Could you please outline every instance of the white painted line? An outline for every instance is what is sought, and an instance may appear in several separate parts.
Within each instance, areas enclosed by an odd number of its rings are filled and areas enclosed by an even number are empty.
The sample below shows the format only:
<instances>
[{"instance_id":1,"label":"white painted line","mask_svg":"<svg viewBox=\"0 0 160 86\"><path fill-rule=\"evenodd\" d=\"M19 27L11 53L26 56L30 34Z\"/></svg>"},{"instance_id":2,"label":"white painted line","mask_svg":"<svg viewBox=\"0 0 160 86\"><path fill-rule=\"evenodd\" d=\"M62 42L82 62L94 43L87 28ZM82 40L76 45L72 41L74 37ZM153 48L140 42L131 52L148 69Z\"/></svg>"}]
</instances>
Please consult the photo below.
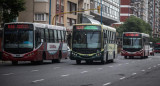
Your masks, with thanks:
<instances>
[{"instance_id":1,"label":"white painted line","mask_svg":"<svg viewBox=\"0 0 160 86\"><path fill-rule=\"evenodd\" d=\"M71 74L67 74L65 75L61 75L61 77L65 77L70 75Z\"/></svg>"},{"instance_id":2,"label":"white painted line","mask_svg":"<svg viewBox=\"0 0 160 86\"><path fill-rule=\"evenodd\" d=\"M132 73L132 75L136 75L138 73Z\"/></svg>"},{"instance_id":3,"label":"white painted line","mask_svg":"<svg viewBox=\"0 0 160 86\"><path fill-rule=\"evenodd\" d=\"M80 72L83 73L87 73L89 71L82 71L84 72Z\"/></svg>"},{"instance_id":4,"label":"white painted line","mask_svg":"<svg viewBox=\"0 0 160 86\"><path fill-rule=\"evenodd\" d=\"M160 66L160 64L156 64L159 66Z\"/></svg>"},{"instance_id":5,"label":"white painted line","mask_svg":"<svg viewBox=\"0 0 160 86\"><path fill-rule=\"evenodd\" d=\"M6 73L8 74L3 74L1 75L6 75L4 76L15 74L13 73Z\"/></svg>"},{"instance_id":6,"label":"white painted line","mask_svg":"<svg viewBox=\"0 0 160 86\"><path fill-rule=\"evenodd\" d=\"M31 72L36 72L40 70L38 70L31 70Z\"/></svg>"},{"instance_id":7,"label":"white painted line","mask_svg":"<svg viewBox=\"0 0 160 86\"><path fill-rule=\"evenodd\" d=\"M120 80L122 80L126 78L127 77L124 77L120 78Z\"/></svg>"},{"instance_id":8,"label":"white painted line","mask_svg":"<svg viewBox=\"0 0 160 86\"><path fill-rule=\"evenodd\" d=\"M56 67L53 69L57 69L61 67Z\"/></svg>"},{"instance_id":9,"label":"white painted line","mask_svg":"<svg viewBox=\"0 0 160 86\"><path fill-rule=\"evenodd\" d=\"M99 68L97 69L102 70L104 68Z\"/></svg>"},{"instance_id":10,"label":"white painted line","mask_svg":"<svg viewBox=\"0 0 160 86\"><path fill-rule=\"evenodd\" d=\"M155 67L157 66L152 66Z\"/></svg>"},{"instance_id":11,"label":"white painted line","mask_svg":"<svg viewBox=\"0 0 160 86\"><path fill-rule=\"evenodd\" d=\"M110 82L107 83L102 85L105 86L110 85L112 83Z\"/></svg>"},{"instance_id":12,"label":"white painted line","mask_svg":"<svg viewBox=\"0 0 160 86\"><path fill-rule=\"evenodd\" d=\"M118 64L120 66L123 64Z\"/></svg>"},{"instance_id":13,"label":"white painted line","mask_svg":"<svg viewBox=\"0 0 160 86\"><path fill-rule=\"evenodd\" d=\"M38 79L40 80L35 80L31 82L34 83L40 82L45 80L43 79Z\"/></svg>"},{"instance_id":14,"label":"white painted line","mask_svg":"<svg viewBox=\"0 0 160 86\"><path fill-rule=\"evenodd\" d=\"M147 68L150 69L151 69L151 67Z\"/></svg>"},{"instance_id":15,"label":"white painted line","mask_svg":"<svg viewBox=\"0 0 160 86\"><path fill-rule=\"evenodd\" d=\"M111 68L114 66L109 66Z\"/></svg>"},{"instance_id":16,"label":"white painted line","mask_svg":"<svg viewBox=\"0 0 160 86\"><path fill-rule=\"evenodd\" d=\"M130 63L125 63L128 64Z\"/></svg>"},{"instance_id":17,"label":"white painted line","mask_svg":"<svg viewBox=\"0 0 160 86\"><path fill-rule=\"evenodd\" d=\"M140 71L145 72L145 70L142 70Z\"/></svg>"}]
</instances>

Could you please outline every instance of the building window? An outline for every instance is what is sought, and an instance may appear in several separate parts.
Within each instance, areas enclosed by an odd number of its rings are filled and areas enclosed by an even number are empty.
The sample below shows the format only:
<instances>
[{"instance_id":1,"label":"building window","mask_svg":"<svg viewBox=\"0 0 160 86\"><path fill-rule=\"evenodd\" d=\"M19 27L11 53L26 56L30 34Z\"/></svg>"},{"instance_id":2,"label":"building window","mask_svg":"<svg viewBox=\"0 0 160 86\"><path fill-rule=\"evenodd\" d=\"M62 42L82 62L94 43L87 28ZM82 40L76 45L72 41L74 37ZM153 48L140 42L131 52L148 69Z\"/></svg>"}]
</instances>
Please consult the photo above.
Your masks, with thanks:
<instances>
[{"instance_id":1,"label":"building window","mask_svg":"<svg viewBox=\"0 0 160 86\"><path fill-rule=\"evenodd\" d=\"M73 26L71 25L76 24L76 19L68 18L67 21L67 25L69 26Z\"/></svg>"},{"instance_id":2,"label":"building window","mask_svg":"<svg viewBox=\"0 0 160 86\"><path fill-rule=\"evenodd\" d=\"M69 12L76 11L77 11L77 4L76 4L72 2L70 2L68 1L67 5L68 3L68 10ZM76 12L72 13L75 15L76 15Z\"/></svg>"},{"instance_id":3,"label":"building window","mask_svg":"<svg viewBox=\"0 0 160 86\"><path fill-rule=\"evenodd\" d=\"M64 24L64 19L62 15L61 18L61 24Z\"/></svg>"},{"instance_id":4,"label":"building window","mask_svg":"<svg viewBox=\"0 0 160 86\"><path fill-rule=\"evenodd\" d=\"M44 13L38 13L36 14L35 15L35 19L34 17L35 21L46 21L46 14Z\"/></svg>"},{"instance_id":5,"label":"building window","mask_svg":"<svg viewBox=\"0 0 160 86\"><path fill-rule=\"evenodd\" d=\"M48 2L48 0L33 0L36 2Z\"/></svg>"},{"instance_id":6,"label":"building window","mask_svg":"<svg viewBox=\"0 0 160 86\"><path fill-rule=\"evenodd\" d=\"M61 1L57 0L57 4L61 3L59 2Z\"/></svg>"}]
</instances>

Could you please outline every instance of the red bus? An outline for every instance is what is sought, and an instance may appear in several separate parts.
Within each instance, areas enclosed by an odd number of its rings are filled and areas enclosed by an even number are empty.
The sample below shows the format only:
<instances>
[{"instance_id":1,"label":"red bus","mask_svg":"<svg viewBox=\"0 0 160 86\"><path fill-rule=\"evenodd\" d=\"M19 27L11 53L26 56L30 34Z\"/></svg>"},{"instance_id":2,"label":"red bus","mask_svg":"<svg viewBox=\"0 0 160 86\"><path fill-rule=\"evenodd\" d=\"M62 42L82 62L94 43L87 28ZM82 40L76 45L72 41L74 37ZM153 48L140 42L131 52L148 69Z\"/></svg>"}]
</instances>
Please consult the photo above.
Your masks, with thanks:
<instances>
[{"instance_id":1,"label":"red bus","mask_svg":"<svg viewBox=\"0 0 160 86\"><path fill-rule=\"evenodd\" d=\"M122 46L121 55L124 56L125 59L129 58L127 57L131 58L134 58L134 56L141 56L141 58L146 58L150 55L149 52L149 35L144 33L134 32L124 32L123 34L122 41L123 39Z\"/></svg>"},{"instance_id":2,"label":"red bus","mask_svg":"<svg viewBox=\"0 0 160 86\"><path fill-rule=\"evenodd\" d=\"M155 43L154 46L154 52L156 53L160 53L160 43Z\"/></svg>"},{"instance_id":3,"label":"red bus","mask_svg":"<svg viewBox=\"0 0 160 86\"><path fill-rule=\"evenodd\" d=\"M3 36L4 39L3 44L3 60L8 61L12 61L12 64L18 64L18 61L31 61L31 63L42 64L43 62L43 60L52 60L52 62L61 62L59 61L63 58L67 58L68 55L66 37L66 28L61 26L55 26L46 24L34 23L21 22L17 22L15 23L9 23L5 24L3 32L4 35Z\"/></svg>"},{"instance_id":4,"label":"red bus","mask_svg":"<svg viewBox=\"0 0 160 86\"><path fill-rule=\"evenodd\" d=\"M2 58L2 30L0 28L0 61Z\"/></svg>"}]
</instances>

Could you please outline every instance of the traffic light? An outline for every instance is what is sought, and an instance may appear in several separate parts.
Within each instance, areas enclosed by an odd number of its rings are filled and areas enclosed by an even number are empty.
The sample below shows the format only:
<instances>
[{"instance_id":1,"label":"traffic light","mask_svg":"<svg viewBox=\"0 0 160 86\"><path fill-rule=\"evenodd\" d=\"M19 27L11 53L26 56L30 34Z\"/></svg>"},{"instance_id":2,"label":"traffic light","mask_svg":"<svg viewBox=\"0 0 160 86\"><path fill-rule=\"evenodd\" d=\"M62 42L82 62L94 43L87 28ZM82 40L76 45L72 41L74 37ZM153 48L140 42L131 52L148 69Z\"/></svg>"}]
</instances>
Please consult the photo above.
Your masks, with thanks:
<instances>
[{"instance_id":1,"label":"traffic light","mask_svg":"<svg viewBox=\"0 0 160 86\"><path fill-rule=\"evenodd\" d=\"M97 6L97 10L99 14L101 11L101 6Z\"/></svg>"}]
</instances>

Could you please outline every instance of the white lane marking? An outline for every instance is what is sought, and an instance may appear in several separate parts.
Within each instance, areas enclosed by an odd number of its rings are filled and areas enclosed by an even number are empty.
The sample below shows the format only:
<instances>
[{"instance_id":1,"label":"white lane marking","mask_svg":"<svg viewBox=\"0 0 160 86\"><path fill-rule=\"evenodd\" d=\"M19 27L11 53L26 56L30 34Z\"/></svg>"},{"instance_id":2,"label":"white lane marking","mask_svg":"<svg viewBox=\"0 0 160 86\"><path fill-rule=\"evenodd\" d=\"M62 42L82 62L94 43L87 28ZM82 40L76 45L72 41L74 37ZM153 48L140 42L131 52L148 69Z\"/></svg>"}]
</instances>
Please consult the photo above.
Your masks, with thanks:
<instances>
[{"instance_id":1,"label":"white lane marking","mask_svg":"<svg viewBox=\"0 0 160 86\"><path fill-rule=\"evenodd\" d=\"M160 66L160 64L157 65Z\"/></svg>"},{"instance_id":2,"label":"white lane marking","mask_svg":"<svg viewBox=\"0 0 160 86\"><path fill-rule=\"evenodd\" d=\"M152 66L155 67L157 66Z\"/></svg>"},{"instance_id":3,"label":"white lane marking","mask_svg":"<svg viewBox=\"0 0 160 86\"><path fill-rule=\"evenodd\" d=\"M118 64L120 66L123 64Z\"/></svg>"},{"instance_id":4,"label":"white lane marking","mask_svg":"<svg viewBox=\"0 0 160 86\"><path fill-rule=\"evenodd\" d=\"M145 70L142 70L140 71L145 72Z\"/></svg>"},{"instance_id":5,"label":"white lane marking","mask_svg":"<svg viewBox=\"0 0 160 86\"><path fill-rule=\"evenodd\" d=\"M89 71L82 71L84 72L80 72L83 73L87 73Z\"/></svg>"},{"instance_id":6,"label":"white lane marking","mask_svg":"<svg viewBox=\"0 0 160 86\"><path fill-rule=\"evenodd\" d=\"M34 83L40 82L45 80L43 79L38 79L40 80L35 80L31 82Z\"/></svg>"},{"instance_id":7,"label":"white lane marking","mask_svg":"<svg viewBox=\"0 0 160 86\"><path fill-rule=\"evenodd\" d=\"M136 75L138 73L132 73L132 75Z\"/></svg>"},{"instance_id":8,"label":"white lane marking","mask_svg":"<svg viewBox=\"0 0 160 86\"><path fill-rule=\"evenodd\" d=\"M130 63L125 63L128 64Z\"/></svg>"},{"instance_id":9,"label":"white lane marking","mask_svg":"<svg viewBox=\"0 0 160 86\"><path fill-rule=\"evenodd\" d=\"M151 67L147 68L150 69L151 69Z\"/></svg>"},{"instance_id":10,"label":"white lane marking","mask_svg":"<svg viewBox=\"0 0 160 86\"><path fill-rule=\"evenodd\" d=\"M111 68L114 66L109 66Z\"/></svg>"},{"instance_id":11,"label":"white lane marking","mask_svg":"<svg viewBox=\"0 0 160 86\"><path fill-rule=\"evenodd\" d=\"M124 77L120 78L120 80L122 80L126 78L127 77Z\"/></svg>"},{"instance_id":12,"label":"white lane marking","mask_svg":"<svg viewBox=\"0 0 160 86\"><path fill-rule=\"evenodd\" d=\"M56 67L53 69L57 69L61 67Z\"/></svg>"},{"instance_id":13,"label":"white lane marking","mask_svg":"<svg viewBox=\"0 0 160 86\"><path fill-rule=\"evenodd\" d=\"M15 74L13 73L6 73L8 74L1 74L3 75L7 75L5 76L10 75Z\"/></svg>"},{"instance_id":14,"label":"white lane marking","mask_svg":"<svg viewBox=\"0 0 160 86\"><path fill-rule=\"evenodd\" d=\"M112 83L110 82L107 83L102 85L105 86L110 85Z\"/></svg>"},{"instance_id":15,"label":"white lane marking","mask_svg":"<svg viewBox=\"0 0 160 86\"><path fill-rule=\"evenodd\" d=\"M65 75L61 75L61 77L65 77L70 75L71 74L67 74Z\"/></svg>"},{"instance_id":16,"label":"white lane marking","mask_svg":"<svg viewBox=\"0 0 160 86\"><path fill-rule=\"evenodd\" d=\"M102 70L104 68L99 68L97 69Z\"/></svg>"},{"instance_id":17,"label":"white lane marking","mask_svg":"<svg viewBox=\"0 0 160 86\"><path fill-rule=\"evenodd\" d=\"M38 70L31 70L31 72L36 72L40 70Z\"/></svg>"}]
</instances>

